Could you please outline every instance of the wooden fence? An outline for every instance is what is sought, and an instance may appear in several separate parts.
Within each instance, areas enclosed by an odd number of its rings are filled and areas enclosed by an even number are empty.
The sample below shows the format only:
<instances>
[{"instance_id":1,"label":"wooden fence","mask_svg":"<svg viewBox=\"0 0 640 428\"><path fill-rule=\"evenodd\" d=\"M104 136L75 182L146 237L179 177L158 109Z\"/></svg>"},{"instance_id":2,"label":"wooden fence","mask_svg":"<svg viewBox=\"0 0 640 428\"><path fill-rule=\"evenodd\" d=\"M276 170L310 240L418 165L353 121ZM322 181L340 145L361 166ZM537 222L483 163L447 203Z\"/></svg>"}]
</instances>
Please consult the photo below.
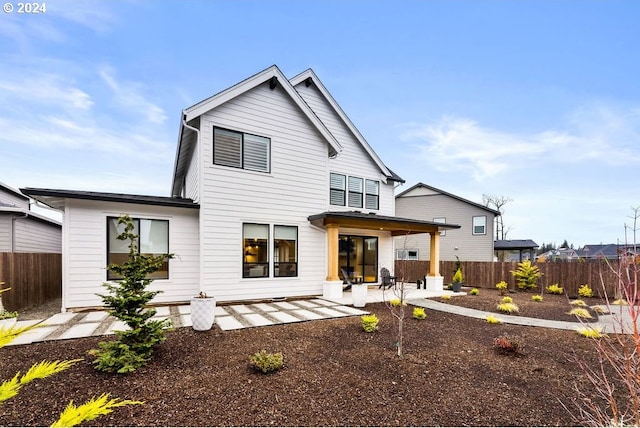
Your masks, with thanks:
<instances>
[{"instance_id":1,"label":"wooden fence","mask_svg":"<svg viewBox=\"0 0 640 428\"><path fill-rule=\"evenodd\" d=\"M61 254L45 253L0 253L0 281L5 283L1 288L11 288L11 290L2 294L2 302L5 309L11 311L18 311L40 305L60 297L62 292L62 265Z\"/></svg>"},{"instance_id":2,"label":"wooden fence","mask_svg":"<svg viewBox=\"0 0 640 428\"><path fill-rule=\"evenodd\" d=\"M576 297L578 288L583 284L589 284L596 294L603 297L605 293L610 297L614 297L618 282L616 274L618 267L618 263L614 261L608 265L603 261L597 261L548 262L536 264L543 275L538 281L538 291L551 284L558 283L570 297ZM503 280L507 282L510 290L518 288L511 272L517 268L517 262L461 262L465 280L465 285L481 288L494 288L495 284ZM404 276L406 281L414 282L429 272L429 261L404 261L396 260L395 265L395 274L399 280ZM440 266L440 273L444 278L445 284L450 283L455 267L455 261L441 261Z\"/></svg>"}]
</instances>

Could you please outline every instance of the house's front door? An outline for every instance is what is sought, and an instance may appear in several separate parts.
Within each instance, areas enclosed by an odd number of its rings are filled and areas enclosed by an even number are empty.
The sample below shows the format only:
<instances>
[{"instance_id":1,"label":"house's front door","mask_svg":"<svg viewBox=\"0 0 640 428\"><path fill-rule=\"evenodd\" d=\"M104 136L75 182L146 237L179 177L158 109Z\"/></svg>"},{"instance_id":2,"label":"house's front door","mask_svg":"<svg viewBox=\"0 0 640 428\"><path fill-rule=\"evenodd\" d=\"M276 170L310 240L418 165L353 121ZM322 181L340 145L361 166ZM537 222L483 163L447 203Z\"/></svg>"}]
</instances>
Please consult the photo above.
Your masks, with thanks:
<instances>
[{"instance_id":1,"label":"house's front door","mask_svg":"<svg viewBox=\"0 0 640 428\"><path fill-rule=\"evenodd\" d=\"M372 237L354 236L346 235L339 235L339 266L347 272L353 282L377 283L378 278L377 268L378 256L378 237Z\"/></svg>"}]
</instances>

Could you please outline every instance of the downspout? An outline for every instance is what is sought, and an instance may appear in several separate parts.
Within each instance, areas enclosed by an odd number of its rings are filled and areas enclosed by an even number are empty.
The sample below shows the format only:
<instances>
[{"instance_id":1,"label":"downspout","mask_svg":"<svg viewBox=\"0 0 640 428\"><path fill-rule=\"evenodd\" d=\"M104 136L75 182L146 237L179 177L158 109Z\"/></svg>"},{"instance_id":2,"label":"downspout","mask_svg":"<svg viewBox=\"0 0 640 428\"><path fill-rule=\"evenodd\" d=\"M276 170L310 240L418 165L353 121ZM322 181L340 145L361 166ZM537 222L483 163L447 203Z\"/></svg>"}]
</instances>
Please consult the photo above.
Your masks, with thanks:
<instances>
[{"instance_id":1,"label":"downspout","mask_svg":"<svg viewBox=\"0 0 640 428\"><path fill-rule=\"evenodd\" d=\"M204 230L202 216L200 213L200 209L198 209L198 225L199 229L198 233L199 239L199 252L198 256L199 260L199 267L198 292L206 292L210 290L204 290L203 282L204 274L204 265L203 261L204 247L201 231ZM182 119L182 125L186 128L192 130L196 135L196 141L198 153L197 161L198 163L198 195L197 193L198 200L197 202L202 206L201 190L202 182L201 154L200 133L199 129L192 126L188 125L185 119L186 115L183 110ZM183 179L183 191L185 190L186 176Z\"/></svg>"}]
</instances>

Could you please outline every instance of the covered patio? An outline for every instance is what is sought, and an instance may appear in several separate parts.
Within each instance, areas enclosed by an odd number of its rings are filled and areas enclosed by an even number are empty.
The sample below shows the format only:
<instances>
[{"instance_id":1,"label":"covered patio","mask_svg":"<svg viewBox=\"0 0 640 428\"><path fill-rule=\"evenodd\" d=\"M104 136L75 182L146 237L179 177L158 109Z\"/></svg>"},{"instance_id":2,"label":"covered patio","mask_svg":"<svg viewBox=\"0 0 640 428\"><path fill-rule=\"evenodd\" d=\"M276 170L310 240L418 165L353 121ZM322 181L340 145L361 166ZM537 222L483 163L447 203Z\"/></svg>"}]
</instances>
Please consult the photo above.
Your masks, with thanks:
<instances>
[{"instance_id":1,"label":"covered patio","mask_svg":"<svg viewBox=\"0 0 640 428\"><path fill-rule=\"evenodd\" d=\"M440 251L440 232L446 230L460 228L459 225L425 221L420 220L380 215L355 211L340 211L336 212L325 212L307 217L309 221L314 226L326 229L327 233L327 274L324 286L324 298L339 298L342 294L342 281L340 277L340 234L344 231L370 231L383 232L390 237L417 234L429 234L431 255L429 275L427 279L427 290L436 291L442 290L443 278L439 273ZM393 261L393 254L389 254L389 261ZM376 260L376 271L383 266L377 266Z\"/></svg>"}]
</instances>

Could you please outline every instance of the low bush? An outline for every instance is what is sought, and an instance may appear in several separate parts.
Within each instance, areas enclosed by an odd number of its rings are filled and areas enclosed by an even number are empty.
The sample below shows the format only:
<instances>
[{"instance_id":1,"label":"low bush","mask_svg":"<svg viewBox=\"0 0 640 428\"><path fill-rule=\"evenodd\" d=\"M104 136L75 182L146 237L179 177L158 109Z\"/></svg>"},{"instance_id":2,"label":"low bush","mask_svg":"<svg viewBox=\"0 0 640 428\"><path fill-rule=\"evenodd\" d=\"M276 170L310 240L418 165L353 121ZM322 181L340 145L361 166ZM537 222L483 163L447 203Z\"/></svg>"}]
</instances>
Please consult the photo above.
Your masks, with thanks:
<instances>
[{"instance_id":1,"label":"low bush","mask_svg":"<svg viewBox=\"0 0 640 428\"><path fill-rule=\"evenodd\" d=\"M506 296L501 299L501 303L513 303L513 299L509 296Z\"/></svg>"},{"instance_id":2,"label":"low bush","mask_svg":"<svg viewBox=\"0 0 640 428\"><path fill-rule=\"evenodd\" d=\"M577 299L572 301L569 303L573 306L579 306L584 307L588 306L584 301L580 299Z\"/></svg>"},{"instance_id":3,"label":"low bush","mask_svg":"<svg viewBox=\"0 0 640 428\"><path fill-rule=\"evenodd\" d=\"M364 331L370 333L376 331L378 328L379 319L378 318L375 314L371 314L369 315L362 315L361 318L361 324Z\"/></svg>"},{"instance_id":4,"label":"low bush","mask_svg":"<svg viewBox=\"0 0 640 428\"><path fill-rule=\"evenodd\" d=\"M479 290L476 288L474 288L470 290L469 294L472 295L479 295Z\"/></svg>"},{"instance_id":5,"label":"low bush","mask_svg":"<svg viewBox=\"0 0 640 428\"><path fill-rule=\"evenodd\" d=\"M599 339L607 336L604 334L602 328L600 327L595 328L591 327L581 327L577 329L577 331L581 336L594 339Z\"/></svg>"},{"instance_id":6,"label":"low bush","mask_svg":"<svg viewBox=\"0 0 640 428\"><path fill-rule=\"evenodd\" d=\"M283 355L282 353L267 353L266 350L262 350L254 354L249 357L249 361L252 367L264 373L268 373L276 371L283 367L284 364Z\"/></svg>"},{"instance_id":7,"label":"low bush","mask_svg":"<svg viewBox=\"0 0 640 428\"><path fill-rule=\"evenodd\" d=\"M389 300L389 304L394 307L407 306L407 304L406 302L402 302L401 299L397 298L394 298Z\"/></svg>"},{"instance_id":8,"label":"low bush","mask_svg":"<svg viewBox=\"0 0 640 428\"><path fill-rule=\"evenodd\" d=\"M613 305L624 306L628 305L628 302L626 300L622 299L616 299L618 300L614 300L611 304Z\"/></svg>"},{"instance_id":9,"label":"low bush","mask_svg":"<svg viewBox=\"0 0 640 428\"><path fill-rule=\"evenodd\" d=\"M441 298L444 300L449 300L451 299L451 295L447 294L443 295Z\"/></svg>"},{"instance_id":10,"label":"low bush","mask_svg":"<svg viewBox=\"0 0 640 428\"><path fill-rule=\"evenodd\" d=\"M508 284L504 281L500 281L494 286L501 292L499 293L503 294L506 292Z\"/></svg>"},{"instance_id":11,"label":"low bush","mask_svg":"<svg viewBox=\"0 0 640 428\"><path fill-rule=\"evenodd\" d=\"M490 324L501 324L502 322L500 319L492 315L488 315L486 318L486 322Z\"/></svg>"},{"instance_id":12,"label":"low bush","mask_svg":"<svg viewBox=\"0 0 640 428\"><path fill-rule=\"evenodd\" d=\"M543 296L541 295L533 295L532 297L532 301L537 302L542 302L543 300Z\"/></svg>"},{"instance_id":13,"label":"low bush","mask_svg":"<svg viewBox=\"0 0 640 428\"><path fill-rule=\"evenodd\" d=\"M547 292L551 294L562 295L564 291L562 287L558 286L560 285L556 283L546 287Z\"/></svg>"},{"instance_id":14,"label":"low bush","mask_svg":"<svg viewBox=\"0 0 640 428\"><path fill-rule=\"evenodd\" d=\"M415 307L413 310L413 318L420 320L422 320L426 318L426 313L424 308L420 307Z\"/></svg>"},{"instance_id":15,"label":"low bush","mask_svg":"<svg viewBox=\"0 0 640 428\"><path fill-rule=\"evenodd\" d=\"M572 315L573 315L579 318L584 319L589 319L593 318L587 309L581 308L574 308L567 314Z\"/></svg>"},{"instance_id":16,"label":"low bush","mask_svg":"<svg viewBox=\"0 0 640 428\"><path fill-rule=\"evenodd\" d=\"M516 304L512 303L501 303L497 305L497 309L501 312L510 314L519 312L519 308Z\"/></svg>"},{"instance_id":17,"label":"low bush","mask_svg":"<svg viewBox=\"0 0 640 428\"><path fill-rule=\"evenodd\" d=\"M600 315L605 314L606 314L609 312L607 307L604 305L594 305L596 306L592 306L591 308L595 313Z\"/></svg>"},{"instance_id":18,"label":"low bush","mask_svg":"<svg viewBox=\"0 0 640 428\"><path fill-rule=\"evenodd\" d=\"M493 347L498 353L512 355L521 355L523 348L523 341L518 337L505 334L494 339Z\"/></svg>"},{"instance_id":19,"label":"low bush","mask_svg":"<svg viewBox=\"0 0 640 428\"><path fill-rule=\"evenodd\" d=\"M590 286L588 284L584 284L579 287L578 291L578 295L581 297L593 297L594 293Z\"/></svg>"}]
</instances>

